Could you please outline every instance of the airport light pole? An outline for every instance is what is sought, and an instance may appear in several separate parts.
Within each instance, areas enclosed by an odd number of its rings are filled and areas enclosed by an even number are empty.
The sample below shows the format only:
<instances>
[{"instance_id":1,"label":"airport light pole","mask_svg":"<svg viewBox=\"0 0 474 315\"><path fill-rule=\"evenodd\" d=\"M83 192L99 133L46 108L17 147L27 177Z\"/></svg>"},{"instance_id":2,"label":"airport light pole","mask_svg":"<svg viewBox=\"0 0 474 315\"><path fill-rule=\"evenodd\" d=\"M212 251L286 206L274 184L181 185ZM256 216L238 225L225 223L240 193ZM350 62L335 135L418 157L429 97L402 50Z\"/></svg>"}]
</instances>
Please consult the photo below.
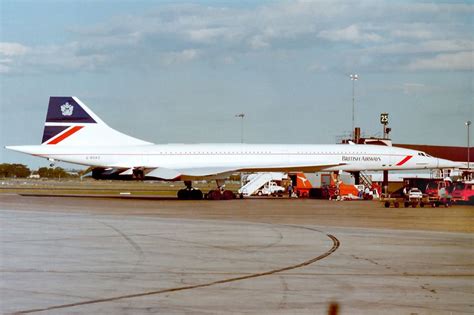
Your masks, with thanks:
<instances>
[{"instance_id":1,"label":"airport light pole","mask_svg":"<svg viewBox=\"0 0 474 315\"><path fill-rule=\"evenodd\" d=\"M240 114L236 114L235 117L241 118L241 143L242 145L244 141L243 137L243 133L244 121L245 113L238 113ZM243 173L241 172L239 173L240 179L240 187L243 187ZM240 194L240 198L243 198L243 194Z\"/></svg>"},{"instance_id":2,"label":"airport light pole","mask_svg":"<svg viewBox=\"0 0 474 315\"><path fill-rule=\"evenodd\" d=\"M355 136L354 132L355 126L355 80L356 82L359 78L358 74L350 74L350 76L349 76L352 82L352 137L354 141Z\"/></svg>"},{"instance_id":3,"label":"airport light pole","mask_svg":"<svg viewBox=\"0 0 474 315\"><path fill-rule=\"evenodd\" d=\"M467 127L467 160L467 164L468 172L470 169L470 129L471 121L467 121L465 124Z\"/></svg>"},{"instance_id":4,"label":"airport light pole","mask_svg":"<svg viewBox=\"0 0 474 315\"><path fill-rule=\"evenodd\" d=\"M241 143L243 143L243 125L245 114L243 113L239 113L241 114L236 114L235 117L241 118Z\"/></svg>"}]
</instances>

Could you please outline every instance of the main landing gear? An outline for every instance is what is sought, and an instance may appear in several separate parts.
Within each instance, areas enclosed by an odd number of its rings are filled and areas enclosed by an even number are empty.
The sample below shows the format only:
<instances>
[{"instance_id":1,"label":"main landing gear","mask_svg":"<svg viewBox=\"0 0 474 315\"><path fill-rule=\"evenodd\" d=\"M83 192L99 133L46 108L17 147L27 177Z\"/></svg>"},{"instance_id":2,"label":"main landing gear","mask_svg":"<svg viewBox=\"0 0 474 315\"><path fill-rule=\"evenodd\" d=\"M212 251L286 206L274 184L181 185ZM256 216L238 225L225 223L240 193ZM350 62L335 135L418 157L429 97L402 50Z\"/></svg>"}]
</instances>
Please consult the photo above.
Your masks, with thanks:
<instances>
[{"instance_id":1,"label":"main landing gear","mask_svg":"<svg viewBox=\"0 0 474 315\"><path fill-rule=\"evenodd\" d=\"M203 194L201 190L193 188L192 186L192 182L190 181L185 181L184 183L186 187L185 189L182 189L178 191L177 195L178 199L183 200L199 200L203 199Z\"/></svg>"},{"instance_id":2,"label":"main landing gear","mask_svg":"<svg viewBox=\"0 0 474 315\"><path fill-rule=\"evenodd\" d=\"M209 200L230 200L235 198L235 194L232 191L224 189L224 185L225 181L223 180L216 180L217 188L217 189L209 191L206 195L205 198Z\"/></svg>"},{"instance_id":3,"label":"main landing gear","mask_svg":"<svg viewBox=\"0 0 474 315\"><path fill-rule=\"evenodd\" d=\"M206 195L206 199L211 200L230 200L235 198L235 194L232 191L224 189L224 180L216 180L217 185L217 189L209 191Z\"/></svg>"},{"instance_id":4,"label":"main landing gear","mask_svg":"<svg viewBox=\"0 0 474 315\"><path fill-rule=\"evenodd\" d=\"M144 168L140 167L139 167L132 169L132 178L139 181L143 181L145 178L145 172Z\"/></svg>"},{"instance_id":5,"label":"main landing gear","mask_svg":"<svg viewBox=\"0 0 474 315\"><path fill-rule=\"evenodd\" d=\"M218 182L218 188L214 190L210 190L208 193L203 195L202 191L198 189L192 187L192 181L184 181L186 188L178 191L177 195L178 199L183 200L199 200L203 199L212 200L230 200L235 198L235 194L229 190L224 190L222 185Z\"/></svg>"},{"instance_id":6,"label":"main landing gear","mask_svg":"<svg viewBox=\"0 0 474 315\"><path fill-rule=\"evenodd\" d=\"M206 195L206 199L211 200L230 200L235 198L235 196L233 192L229 190L224 190L220 188L217 188L219 189L209 191Z\"/></svg>"}]
</instances>

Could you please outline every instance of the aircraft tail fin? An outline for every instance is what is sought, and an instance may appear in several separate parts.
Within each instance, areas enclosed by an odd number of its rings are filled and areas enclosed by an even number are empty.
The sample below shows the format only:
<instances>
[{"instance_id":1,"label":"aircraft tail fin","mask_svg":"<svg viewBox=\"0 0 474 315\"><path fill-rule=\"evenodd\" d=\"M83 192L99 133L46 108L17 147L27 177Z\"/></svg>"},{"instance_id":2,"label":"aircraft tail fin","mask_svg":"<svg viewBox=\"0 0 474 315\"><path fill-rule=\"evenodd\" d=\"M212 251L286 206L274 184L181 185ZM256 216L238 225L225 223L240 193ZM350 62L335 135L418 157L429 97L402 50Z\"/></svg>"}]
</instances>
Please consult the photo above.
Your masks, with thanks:
<instances>
[{"instance_id":1,"label":"aircraft tail fin","mask_svg":"<svg viewBox=\"0 0 474 315\"><path fill-rule=\"evenodd\" d=\"M91 146L98 145L143 145L151 143L126 135L110 127L103 121L98 116L76 97L67 96L65 97L50 97L42 141L42 145L87 145Z\"/></svg>"}]
</instances>

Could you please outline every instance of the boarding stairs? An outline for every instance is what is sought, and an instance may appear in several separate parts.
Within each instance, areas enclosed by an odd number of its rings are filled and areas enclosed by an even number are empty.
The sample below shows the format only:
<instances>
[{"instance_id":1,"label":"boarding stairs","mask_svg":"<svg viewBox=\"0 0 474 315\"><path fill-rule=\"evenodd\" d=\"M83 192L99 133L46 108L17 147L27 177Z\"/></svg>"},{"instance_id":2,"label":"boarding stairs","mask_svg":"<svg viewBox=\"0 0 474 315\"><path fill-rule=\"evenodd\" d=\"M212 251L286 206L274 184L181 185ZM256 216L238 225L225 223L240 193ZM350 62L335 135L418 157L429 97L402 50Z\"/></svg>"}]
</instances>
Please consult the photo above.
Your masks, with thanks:
<instances>
[{"instance_id":1,"label":"boarding stairs","mask_svg":"<svg viewBox=\"0 0 474 315\"><path fill-rule=\"evenodd\" d=\"M238 193L244 196L250 196L257 192L258 190L266 184L272 181L280 181L288 176L284 173L276 172L259 172L261 173L256 173L248 175L247 178L248 182L239 189Z\"/></svg>"},{"instance_id":2,"label":"boarding stairs","mask_svg":"<svg viewBox=\"0 0 474 315\"><path fill-rule=\"evenodd\" d=\"M366 187L369 187L369 190L372 186L372 179L371 175L370 175L366 173L361 171L359 174L360 184L362 184Z\"/></svg>"}]
</instances>

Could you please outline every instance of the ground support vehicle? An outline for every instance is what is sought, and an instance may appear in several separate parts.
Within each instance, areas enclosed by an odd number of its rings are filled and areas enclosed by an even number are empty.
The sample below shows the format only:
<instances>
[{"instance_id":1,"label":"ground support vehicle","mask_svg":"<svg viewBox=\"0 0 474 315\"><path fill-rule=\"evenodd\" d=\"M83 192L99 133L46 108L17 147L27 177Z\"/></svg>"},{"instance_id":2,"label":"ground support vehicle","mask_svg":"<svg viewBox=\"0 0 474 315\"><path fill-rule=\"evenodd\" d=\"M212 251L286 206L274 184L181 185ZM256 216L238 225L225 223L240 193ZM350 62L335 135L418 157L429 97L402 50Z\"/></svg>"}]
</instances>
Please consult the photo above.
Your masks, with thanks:
<instances>
[{"instance_id":1,"label":"ground support vehicle","mask_svg":"<svg viewBox=\"0 0 474 315\"><path fill-rule=\"evenodd\" d=\"M268 196L272 195L273 196L277 196L282 197L285 190L285 188L281 186L277 185L278 184L274 182L270 182L266 184L255 193L259 196L265 195Z\"/></svg>"},{"instance_id":2,"label":"ground support vehicle","mask_svg":"<svg viewBox=\"0 0 474 315\"><path fill-rule=\"evenodd\" d=\"M452 201L459 204L469 204L474 205L474 181L466 181L464 182L457 182L453 185L455 186L453 191L452 192Z\"/></svg>"},{"instance_id":3,"label":"ground support vehicle","mask_svg":"<svg viewBox=\"0 0 474 315\"><path fill-rule=\"evenodd\" d=\"M299 199L300 198L305 198L309 197L310 193L310 190L313 188L311 182L309 181L304 173L296 173L292 174L288 174L291 181L291 183L290 183L293 187L293 191Z\"/></svg>"},{"instance_id":4,"label":"ground support vehicle","mask_svg":"<svg viewBox=\"0 0 474 315\"><path fill-rule=\"evenodd\" d=\"M451 196L446 196L442 197L437 195L433 195L428 197L428 203L433 207L438 207L442 205L446 207L449 207L452 203Z\"/></svg>"},{"instance_id":5,"label":"ground support vehicle","mask_svg":"<svg viewBox=\"0 0 474 315\"><path fill-rule=\"evenodd\" d=\"M436 180L428 183L426 187L425 192L428 196L429 200L429 204L433 207L438 207L443 204L445 207L449 207L452 203L451 199L452 199L451 193L452 193L454 186L451 181L445 180Z\"/></svg>"},{"instance_id":6,"label":"ground support vehicle","mask_svg":"<svg viewBox=\"0 0 474 315\"><path fill-rule=\"evenodd\" d=\"M430 204L428 196L424 195L420 198L399 197L382 197L380 200L384 206L385 208L389 208L391 206L398 208L402 205L405 207L410 207L410 206L414 208L418 206L423 207L428 204Z\"/></svg>"}]
</instances>

